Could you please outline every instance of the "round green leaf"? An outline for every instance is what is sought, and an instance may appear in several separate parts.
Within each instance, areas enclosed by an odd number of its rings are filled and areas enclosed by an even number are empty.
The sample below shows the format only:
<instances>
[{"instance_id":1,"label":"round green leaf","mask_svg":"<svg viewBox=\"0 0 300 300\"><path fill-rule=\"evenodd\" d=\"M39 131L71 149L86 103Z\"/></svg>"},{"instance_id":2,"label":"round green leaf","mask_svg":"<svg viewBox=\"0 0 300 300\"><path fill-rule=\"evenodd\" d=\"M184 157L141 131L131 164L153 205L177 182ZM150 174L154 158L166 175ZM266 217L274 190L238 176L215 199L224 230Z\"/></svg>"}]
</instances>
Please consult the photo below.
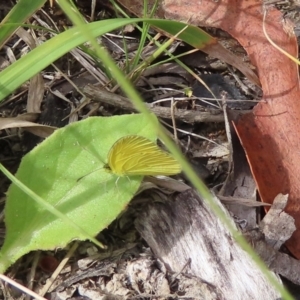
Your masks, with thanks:
<instances>
[{"instance_id":1,"label":"round green leaf","mask_svg":"<svg viewBox=\"0 0 300 300\"><path fill-rule=\"evenodd\" d=\"M42 198L68 217L90 235L94 236L109 225L126 207L138 188L142 180L142 176L119 177L106 171L102 167L107 161L107 154L114 143L120 138L127 135L141 135L154 141L156 136L146 118L141 114L110 117L91 117L83 121L71 124L58 130L24 157L16 175L19 180ZM58 218L32 199L14 184L9 187L5 209L6 237L0 255L0 267L7 266L29 251L40 249L46 250L64 246L72 240L79 240L88 239L85 235L79 232L63 220Z\"/></svg>"}]
</instances>

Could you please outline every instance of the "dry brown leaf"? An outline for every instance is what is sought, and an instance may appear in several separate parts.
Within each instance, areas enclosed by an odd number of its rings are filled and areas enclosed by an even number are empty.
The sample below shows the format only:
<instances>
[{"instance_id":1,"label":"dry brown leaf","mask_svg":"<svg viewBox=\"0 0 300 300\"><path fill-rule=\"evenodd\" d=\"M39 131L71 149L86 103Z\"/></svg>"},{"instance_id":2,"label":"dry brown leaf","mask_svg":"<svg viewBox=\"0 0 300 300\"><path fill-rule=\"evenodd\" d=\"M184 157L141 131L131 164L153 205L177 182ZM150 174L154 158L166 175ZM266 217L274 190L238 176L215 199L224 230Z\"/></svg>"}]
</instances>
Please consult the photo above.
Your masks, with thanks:
<instances>
[{"instance_id":1,"label":"dry brown leaf","mask_svg":"<svg viewBox=\"0 0 300 300\"><path fill-rule=\"evenodd\" d=\"M45 138L52 134L56 129L56 127L53 127L36 123L27 120L34 119L32 114L28 114L24 115L18 116L14 118L0 118L0 130L11 128L26 128L26 130L40 137Z\"/></svg>"},{"instance_id":2,"label":"dry brown leaf","mask_svg":"<svg viewBox=\"0 0 300 300\"><path fill-rule=\"evenodd\" d=\"M37 74L31 78L29 87L28 91L27 108L27 112L32 113L39 113L40 111L40 106L43 99L45 87L44 89L44 81L42 75L39 73ZM36 44L32 36L24 28L20 27L16 32L17 35L32 49L36 47Z\"/></svg>"}]
</instances>

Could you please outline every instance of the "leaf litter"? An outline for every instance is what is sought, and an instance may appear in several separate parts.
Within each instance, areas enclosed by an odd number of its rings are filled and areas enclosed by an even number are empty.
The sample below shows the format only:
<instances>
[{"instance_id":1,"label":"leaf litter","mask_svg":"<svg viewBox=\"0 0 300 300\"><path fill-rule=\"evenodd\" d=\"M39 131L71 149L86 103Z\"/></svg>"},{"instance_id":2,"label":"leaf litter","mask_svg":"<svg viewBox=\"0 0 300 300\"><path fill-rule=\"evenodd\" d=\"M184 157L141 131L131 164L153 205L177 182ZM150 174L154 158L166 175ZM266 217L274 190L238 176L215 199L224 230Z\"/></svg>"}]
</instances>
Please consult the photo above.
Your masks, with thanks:
<instances>
[{"instance_id":1,"label":"leaf litter","mask_svg":"<svg viewBox=\"0 0 300 300\"><path fill-rule=\"evenodd\" d=\"M229 27L230 23L225 21L235 19L233 15L224 17L217 14L223 10L217 11L204 23L200 21L206 17L210 8L209 3L205 2L201 9L197 9L196 3L191 4L191 8L195 9L198 12L193 12L193 16L197 16L197 21L191 18L191 22L196 22L201 26L219 27L230 34L237 39L247 52L251 61L257 68L264 95L265 102L261 102L259 106L255 108L256 119L248 115L241 112L243 123L239 121L235 123L244 147L247 153L249 162L263 201L271 203L277 194L284 191L284 187L288 184L292 189L289 200L293 198L297 191L297 188L294 192L292 183L297 181L297 175L289 175L285 169L288 167L289 172L293 172L297 170L295 164L288 164L280 168L281 164L277 163L276 156L275 158L270 155L269 139L254 137L258 132L263 131L265 138L268 133L273 136L275 132L281 132L280 138L284 140L285 145L279 142L280 148L275 147L273 153L274 155L282 150L287 161L290 157L292 162L293 153L297 153L297 144L294 140L299 137L295 133L292 140L284 138L297 127L290 121L298 118L293 115L297 109L291 99L299 99L295 86L297 86L297 80L291 81L296 78L297 69L294 65L280 56L277 60L275 51L265 42L263 46L251 45L247 42L256 40L253 38L260 30L254 28L254 25L261 26L261 20L256 21L250 18L249 7L245 8L245 14L242 20L248 20L248 24L253 25L252 31L243 23L241 28L236 28L232 32ZM115 294L119 291L122 296L126 298L133 292L140 296L161 295L162 299L171 292L170 298L175 293L176 289L172 288L172 284L176 278L174 273L171 281L166 271L161 272L158 268L153 274L148 273L148 268L155 269L160 261L149 254L148 249L143 248L143 241L135 239L135 232L133 228L127 232L130 223L128 215L132 217L134 214L134 207L129 207L127 216L123 216L125 220L121 218L105 233L100 235L107 234L106 238L113 240L118 236L122 236L122 239L128 242L134 240L137 244L131 249L126 251L126 246L122 246L120 242L112 243L116 249L123 249L124 258L128 258L128 261L123 260L117 264L112 264L110 259L104 260L108 267L103 267L101 276L101 271L97 274L92 272L102 267L94 267L95 261L90 263L94 266L85 273L90 273L99 278L98 284L109 293ZM175 111L177 122L177 126L189 133L200 132L208 138L212 131L214 133L223 128L215 124L202 123L212 118L210 122L224 122L224 114L219 110L210 110L201 105L201 110L195 110L195 104L200 103L187 97L177 105L178 109ZM230 158L226 158L225 153L221 155L216 148L210 150L216 153L211 152L211 158L205 145L199 147L201 143L191 135L188 139L184 139L181 133L180 137L183 141L184 145L190 153L206 167L209 166L209 162L202 159L205 155L212 161L214 161L213 166L210 170L210 178L208 183L215 184L221 182L225 179L227 170L226 166L221 171L219 166L226 165ZM98 297L105 296L98 293L95 285L95 294L89 294L94 289L88 289L91 278L88 274L86 277L78 277L72 281L74 294L76 292L94 299ZM112 108L109 104L105 103L95 106L95 103L87 103L86 107L77 113L79 118L85 115L88 115L100 110L102 114L110 115L122 111L120 107L116 107ZM280 40L277 32L281 33L284 38L288 37L283 32L279 24L281 17L278 13L272 11L277 28L276 35L274 39L280 46L282 43L291 48L291 54L295 49L295 39L289 35L287 41ZM220 64L217 68L212 66L215 61L207 56L201 55L203 72L226 72L227 68ZM96 83L94 76L90 76L81 71L77 72L79 68L77 63L77 69L73 74L74 79L85 88L86 82L91 83ZM172 73L165 85L168 86L172 83L192 85L193 83L187 73L182 72L179 79ZM257 157L258 149L252 149L262 141L266 143L266 146L262 145L262 152L268 153L268 157L264 156L259 156L271 162L266 165L263 172L260 167L262 162L256 162L254 157ZM274 165L277 167L274 178L278 175L278 165L279 171L284 173L279 181L276 189L270 189L264 181L266 178L273 183L278 181L272 177ZM174 19L178 18L178 13L176 16L172 15L172 5L180 5L180 0L177 3L165 1L164 9L166 16ZM158 85L160 83L164 83L162 79L162 73L158 69L157 73L152 73L148 79L150 84ZM156 107L158 113L172 121L172 116L168 107ZM139 87L142 95L147 99L154 96L148 92L146 84L140 82ZM68 87L64 94L71 98L78 104L78 95L74 92L72 88ZM296 234L289 246L290 250L296 255L298 250ZM251 81L258 83L252 73L252 67L247 66L247 68L243 65L242 70L246 70L244 74L252 74L248 76ZM56 80L53 75L53 88L56 84L57 89L67 85ZM102 83L107 81L101 71L97 70L97 77ZM250 84L248 79L243 78L243 81L255 91L259 96L259 89ZM184 15L180 16L185 19L189 17L190 10L180 8ZM248 198L253 197L254 189L241 196ZM293 204L290 204L290 209L287 211L295 217L297 212L293 211ZM276 97L276 101L268 101L273 94L278 95L283 94L283 96ZM285 90L295 94L288 94L289 99L283 100ZM96 69L91 65L85 65L89 71ZM293 179L294 176L295 181L289 182L285 180L286 176ZM195 120L203 126L199 131L199 126L193 124ZM116 231L117 224L123 228L122 232ZM225 131L218 136L224 141ZM188 282L183 280L179 284L177 291L181 289L179 285ZM229 8L233 2L229 1L225 3ZM261 53L258 47L265 48L265 52ZM130 278L130 288L128 289L127 278ZM119 267L125 272L118 274ZM66 272L60 280L65 281ZM219 25L216 20L224 20ZM131 110L123 103L123 108ZM216 49L212 49L211 55L216 52ZM233 13L241 13L237 10L233 10ZM153 283L152 290L148 284ZM272 38L271 30L269 27L268 30ZM186 113L190 113L190 117L186 117ZM255 151L255 155L251 155L251 151ZM161 93L155 92L154 97ZM181 90L176 85L174 89ZM165 108L168 114L163 114ZM67 292L69 297L73 292ZM218 138L214 137L215 140L218 144ZM184 276L184 274L180 274L178 278ZM269 170L266 176L265 169ZM249 181L252 175L249 172ZM244 37L239 33L244 32ZM203 155L204 148L207 152ZM60 255L65 251L59 251ZM111 279L108 285L107 279ZM105 268L109 271L104 273ZM159 287L158 279L161 282ZM259 37L263 40L263 35ZM281 73L286 76L281 77ZM22 122L18 124L22 127ZM196 158L201 153L201 157ZM85 279L87 283L82 283ZM132 256L136 259L131 260ZM219 54L224 52L220 50ZM123 55L118 54L120 58ZM233 154L238 151L234 150ZM277 106L280 101L282 103ZM272 75L274 72L276 76ZM43 113L43 107L41 109Z\"/></svg>"}]
</instances>

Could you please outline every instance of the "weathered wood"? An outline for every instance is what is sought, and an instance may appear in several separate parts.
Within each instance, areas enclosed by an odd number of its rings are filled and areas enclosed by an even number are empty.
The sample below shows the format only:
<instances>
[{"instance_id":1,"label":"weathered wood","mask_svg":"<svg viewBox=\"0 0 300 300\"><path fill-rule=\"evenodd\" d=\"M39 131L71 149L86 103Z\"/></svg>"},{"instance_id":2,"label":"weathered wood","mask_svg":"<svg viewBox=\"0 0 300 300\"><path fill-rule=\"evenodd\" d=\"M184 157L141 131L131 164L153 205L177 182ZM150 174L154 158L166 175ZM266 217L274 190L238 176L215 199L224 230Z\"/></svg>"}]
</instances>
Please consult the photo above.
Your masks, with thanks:
<instances>
[{"instance_id":1,"label":"weathered wood","mask_svg":"<svg viewBox=\"0 0 300 300\"><path fill-rule=\"evenodd\" d=\"M210 295L211 299L278 299L279 295L264 277L261 272L247 255L236 243L229 232L211 211L205 202L193 190L189 190L181 193L174 199L166 202L157 202L149 204L143 211L136 221L136 226L139 231L157 257L162 260L171 271L176 272L180 272L190 259L189 266L182 271L196 277L201 281L207 283L214 288L213 290L215 294ZM201 289L201 283L198 288Z\"/></svg>"},{"instance_id":2,"label":"weathered wood","mask_svg":"<svg viewBox=\"0 0 300 300\"><path fill-rule=\"evenodd\" d=\"M136 109L132 103L129 99L92 85L86 85L83 90L84 94L90 97L94 101L104 103L118 107L122 109L136 111ZM223 114L213 114L209 112L204 112L182 109L177 109L174 112L174 118L187 123L210 122L223 122L224 118ZM168 119L172 119L173 116L170 108L154 106L146 104L150 111L152 111L155 115L159 117Z\"/></svg>"}]
</instances>

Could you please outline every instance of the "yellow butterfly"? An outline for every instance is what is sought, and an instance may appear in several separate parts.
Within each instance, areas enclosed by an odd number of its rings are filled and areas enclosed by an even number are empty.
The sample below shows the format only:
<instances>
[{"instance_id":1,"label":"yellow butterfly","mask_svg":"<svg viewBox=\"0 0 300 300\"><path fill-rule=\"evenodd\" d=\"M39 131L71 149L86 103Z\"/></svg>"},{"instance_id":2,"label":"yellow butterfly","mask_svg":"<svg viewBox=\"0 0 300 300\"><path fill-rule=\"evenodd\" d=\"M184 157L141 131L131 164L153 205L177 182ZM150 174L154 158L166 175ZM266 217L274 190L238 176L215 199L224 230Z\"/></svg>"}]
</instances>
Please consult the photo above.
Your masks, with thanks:
<instances>
[{"instance_id":1,"label":"yellow butterfly","mask_svg":"<svg viewBox=\"0 0 300 300\"><path fill-rule=\"evenodd\" d=\"M123 137L116 141L111 148L108 154L108 162L104 166L105 170L119 176L131 176L138 175L142 176L169 175L174 175L181 172L181 168L178 162L168 153L162 150L154 143L150 140L144 137L136 135L129 135L124 137Z\"/></svg>"}]
</instances>

